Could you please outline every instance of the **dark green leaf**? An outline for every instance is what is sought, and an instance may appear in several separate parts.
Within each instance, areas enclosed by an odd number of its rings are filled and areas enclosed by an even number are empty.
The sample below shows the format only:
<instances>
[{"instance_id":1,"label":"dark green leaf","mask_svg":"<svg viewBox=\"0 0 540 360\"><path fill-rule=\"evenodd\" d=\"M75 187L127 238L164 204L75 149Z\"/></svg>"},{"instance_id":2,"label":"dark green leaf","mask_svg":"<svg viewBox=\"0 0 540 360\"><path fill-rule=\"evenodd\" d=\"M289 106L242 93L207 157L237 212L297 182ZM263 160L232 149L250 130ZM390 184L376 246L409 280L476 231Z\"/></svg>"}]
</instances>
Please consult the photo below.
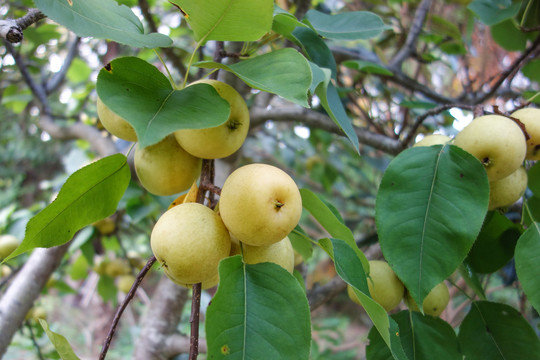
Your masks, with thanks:
<instances>
[{"instance_id":1,"label":"dark green leaf","mask_svg":"<svg viewBox=\"0 0 540 360\"><path fill-rule=\"evenodd\" d=\"M461 323L458 338L462 352L467 360L536 360L540 359L540 341L532 328L516 309L505 304L484 301L472 302L470 311Z\"/></svg>"},{"instance_id":2,"label":"dark green leaf","mask_svg":"<svg viewBox=\"0 0 540 360\"><path fill-rule=\"evenodd\" d=\"M515 261L516 271L522 287L530 302L537 311L540 311L540 231L540 222L535 222L527 229L519 239L515 251Z\"/></svg>"},{"instance_id":3,"label":"dark green leaf","mask_svg":"<svg viewBox=\"0 0 540 360\"><path fill-rule=\"evenodd\" d=\"M300 191L302 199L302 205L321 225L332 237L345 241L354 250L361 260L366 271L369 271L369 266L368 261L364 254L359 250L351 231L341 220L326 203L310 190L303 187Z\"/></svg>"},{"instance_id":4,"label":"dark green leaf","mask_svg":"<svg viewBox=\"0 0 540 360\"><path fill-rule=\"evenodd\" d=\"M348 60L341 63L343 65L349 68L361 71L370 74L375 74L387 76L391 76L394 74L381 65L372 62L360 60Z\"/></svg>"},{"instance_id":5,"label":"dark green leaf","mask_svg":"<svg viewBox=\"0 0 540 360\"><path fill-rule=\"evenodd\" d=\"M312 84L311 88L315 88L315 94L319 97L322 106L330 117L343 131L356 150L359 151L359 141L351 121L346 112L343 104L336 89L331 80L331 71L327 69L321 68L311 62L311 68L317 70L312 70L314 74L317 74L317 80L321 79L321 75L324 75L324 80L316 84Z\"/></svg>"},{"instance_id":6,"label":"dark green leaf","mask_svg":"<svg viewBox=\"0 0 540 360\"><path fill-rule=\"evenodd\" d=\"M480 233L477 238L466 260L474 270L479 273L491 273L503 267L513 257L515 248L517 241L521 234L521 230L519 226L515 224L499 212L490 212L485 221Z\"/></svg>"},{"instance_id":7,"label":"dark green leaf","mask_svg":"<svg viewBox=\"0 0 540 360\"><path fill-rule=\"evenodd\" d=\"M337 70L336 69L336 63L332 53L326 44L311 28L303 27L297 27L292 33L292 35L302 47L304 51L307 55L310 61L316 64L320 67L330 69L333 78L335 79Z\"/></svg>"},{"instance_id":8,"label":"dark green leaf","mask_svg":"<svg viewBox=\"0 0 540 360\"><path fill-rule=\"evenodd\" d=\"M170 46L173 41L167 36L162 34L156 33L145 34L144 29L138 17L127 7L112 0L94 0L90 1L82 0L71 0L72 4L65 0L34 0L35 4L43 13L56 22L68 28L81 37L93 37L103 39L108 39L131 46L153 48Z\"/></svg>"},{"instance_id":9,"label":"dark green leaf","mask_svg":"<svg viewBox=\"0 0 540 360\"><path fill-rule=\"evenodd\" d=\"M77 171L68 178L54 201L30 220L27 225L24 239L20 245L6 260L37 247L51 247L61 245L69 241L78 230L98 220L111 215L116 211L116 207L127 187L130 179L130 172L126 157L120 154L116 154L99 160Z\"/></svg>"},{"instance_id":10,"label":"dark green leaf","mask_svg":"<svg viewBox=\"0 0 540 360\"><path fill-rule=\"evenodd\" d=\"M358 256L354 250L349 244L342 240L336 239L331 239L333 248L334 260L336 270L339 276L346 282L352 286L356 295L378 331L391 353L398 359L407 359L403 351L398 334L399 334L398 325L388 315L385 309L371 298L368 287L366 275L362 261L362 257Z\"/></svg>"},{"instance_id":11,"label":"dark green leaf","mask_svg":"<svg viewBox=\"0 0 540 360\"><path fill-rule=\"evenodd\" d=\"M272 27L273 31L284 36L290 40L294 42L294 38L291 33L298 27L303 27L308 28L307 25L297 20L297 18L292 14L276 6L275 5L274 11L274 15Z\"/></svg>"},{"instance_id":12,"label":"dark green leaf","mask_svg":"<svg viewBox=\"0 0 540 360\"><path fill-rule=\"evenodd\" d=\"M489 186L486 173L480 162L470 154L453 145L410 148L400 153L389 165L381 182L376 201L376 222L383 255L397 275L403 282L416 303L421 304L431 289L452 274L464 260L481 228L488 204Z\"/></svg>"},{"instance_id":13,"label":"dark green leaf","mask_svg":"<svg viewBox=\"0 0 540 360\"><path fill-rule=\"evenodd\" d=\"M540 162L537 162L529 169L527 173L528 177L528 186L535 196L540 198Z\"/></svg>"},{"instance_id":14,"label":"dark green leaf","mask_svg":"<svg viewBox=\"0 0 540 360\"><path fill-rule=\"evenodd\" d=\"M79 360L79 357L77 357L68 341L63 335L53 332L49 327L48 323L44 319L39 319L40 323L57 352L62 360Z\"/></svg>"},{"instance_id":15,"label":"dark green leaf","mask_svg":"<svg viewBox=\"0 0 540 360\"><path fill-rule=\"evenodd\" d=\"M312 81L312 77L310 68L306 58L297 51L290 48L286 48L278 50L229 65L208 61L196 63L195 65L204 68L219 68L233 73L251 87L257 89L276 94L288 100L308 108L307 98L308 90Z\"/></svg>"},{"instance_id":16,"label":"dark green leaf","mask_svg":"<svg viewBox=\"0 0 540 360\"><path fill-rule=\"evenodd\" d=\"M143 60L135 57L122 57L114 60L99 72L97 83L97 92L102 101L114 112L122 117L134 127L141 147L145 147L155 144L174 131L181 129L194 129L214 127L223 123L228 119L230 107L227 101L219 96L217 92L210 84L195 84L180 90L173 89L168 79L157 68Z\"/></svg>"},{"instance_id":17,"label":"dark green leaf","mask_svg":"<svg viewBox=\"0 0 540 360\"><path fill-rule=\"evenodd\" d=\"M525 50L527 42L527 35L518 29L515 24L512 20L508 19L490 27L491 34L496 43L506 50L509 51L521 51Z\"/></svg>"},{"instance_id":18,"label":"dark green leaf","mask_svg":"<svg viewBox=\"0 0 540 360\"><path fill-rule=\"evenodd\" d=\"M401 311L391 316L399 325L399 337L409 359L414 360L461 360L462 356L460 352L456 334L450 325L438 317L425 316L417 312ZM370 342L366 349L367 360L382 360L391 359L388 352L383 348L382 340L372 327L368 336Z\"/></svg>"},{"instance_id":19,"label":"dark green leaf","mask_svg":"<svg viewBox=\"0 0 540 360\"><path fill-rule=\"evenodd\" d=\"M314 10L309 10L305 18L316 31L322 36L333 39L348 40L369 39L375 37L388 28L379 16L373 13L366 11L353 11L334 15L330 15Z\"/></svg>"},{"instance_id":20,"label":"dark green leaf","mask_svg":"<svg viewBox=\"0 0 540 360\"><path fill-rule=\"evenodd\" d=\"M312 247L313 242L300 226L298 225L288 236L295 251L299 253L305 261L312 257L313 250L313 245Z\"/></svg>"},{"instance_id":21,"label":"dark green leaf","mask_svg":"<svg viewBox=\"0 0 540 360\"><path fill-rule=\"evenodd\" d=\"M193 30L195 35L195 40L200 41L214 40L223 41L255 41L271 30L274 6L272 0L227 0L229 1L217 0L194 1L188 0L172 0L171 3L178 5L182 10L187 21Z\"/></svg>"},{"instance_id":22,"label":"dark green leaf","mask_svg":"<svg viewBox=\"0 0 540 360\"><path fill-rule=\"evenodd\" d=\"M531 80L540 83L540 59L534 59L536 60L532 60L525 65L522 69L523 74Z\"/></svg>"},{"instance_id":23,"label":"dark green leaf","mask_svg":"<svg viewBox=\"0 0 540 360\"><path fill-rule=\"evenodd\" d=\"M468 7L471 10L477 15L484 24L489 25L493 25L515 16L519 11L521 4L520 2L513 2L510 0L473 0Z\"/></svg>"},{"instance_id":24,"label":"dark green leaf","mask_svg":"<svg viewBox=\"0 0 540 360\"><path fill-rule=\"evenodd\" d=\"M483 289L482 285L476 273L470 266L470 265L465 262L459 267L459 272L462 277L470 288L474 290L481 300L486 300L486 296Z\"/></svg>"},{"instance_id":25,"label":"dark green leaf","mask_svg":"<svg viewBox=\"0 0 540 360\"><path fill-rule=\"evenodd\" d=\"M523 204L522 222L524 226L529 226L535 222L540 222L540 197L532 196L526 200Z\"/></svg>"},{"instance_id":26,"label":"dark green leaf","mask_svg":"<svg viewBox=\"0 0 540 360\"><path fill-rule=\"evenodd\" d=\"M309 306L303 289L291 274L279 266L272 263L262 263L251 265L243 263L240 255L222 260L219 267L220 281L217 292L207 310L206 329L208 348L208 357L214 359L243 359L247 360L273 359L308 360L311 338L311 330Z\"/></svg>"}]
</instances>

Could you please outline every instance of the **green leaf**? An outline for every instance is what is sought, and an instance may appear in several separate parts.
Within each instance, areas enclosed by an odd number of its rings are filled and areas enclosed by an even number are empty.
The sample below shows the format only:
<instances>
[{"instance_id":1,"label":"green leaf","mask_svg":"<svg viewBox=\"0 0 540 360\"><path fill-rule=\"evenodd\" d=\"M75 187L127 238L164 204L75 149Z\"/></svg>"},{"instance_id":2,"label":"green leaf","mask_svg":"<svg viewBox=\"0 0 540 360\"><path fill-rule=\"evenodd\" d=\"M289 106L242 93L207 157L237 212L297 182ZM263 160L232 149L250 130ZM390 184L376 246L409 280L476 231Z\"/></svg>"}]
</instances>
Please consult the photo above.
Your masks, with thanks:
<instances>
[{"instance_id":1,"label":"green leaf","mask_svg":"<svg viewBox=\"0 0 540 360\"><path fill-rule=\"evenodd\" d=\"M341 65L345 66L349 68L353 69L370 74L375 74L387 76L391 76L394 74L381 65L372 62L360 60L348 60L341 63Z\"/></svg>"},{"instance_id":2,"label":"green leaf","mask_svg":"<svg viewBox=\"0 0 540 360\"><path fill-rule=\"evenodd\" d=\"M24 239L17 249L8 257L4 261L37 247L47 248L61 245L69 241L78 230L98 220L111 215L116 211L116 207L127 187L130 179L130 172L126 157L120 154L116 154L99 160L78 170L70 176L60 190L56 199L28 222Z\"/></svg>"},{"instance_id":3,"label":"green leaf","mask_svg":"<svg viewBox=\"0 0 540 360\"><path fill-rule=\"evenodd\" d=\"M522 69L522 73L528 78L533 81L540 83L540 59L534 59L536 60L532 60L525 65Z\"/></svg>"},{"instance_id":4,"label":"green leaf","mask_svg":"<svg viewBox=\"0 0 540 360\"><path fill-rule=\"evenodd\" d=\"M540 360L540 341L532 328L516 309L508 305L485 301L472 302L470 311L461 323L458 338L462 352L467 360L483 360L487 359L494 360Z\"/></svg>"},{"instance_id":5,"label":"green leaf","mask_svg":"<svg viewBox=\"0 0 540 360\"><path fill-rule=\"evenodd\" d=\"M68 0L34 0L36 6L46 15L54 21L66 27L82 37L93 37L103 39L107 39L131 46L153 48L171 46L172 40L167 36L162 34L156 33L145 34L143 27L138 17L127 6L119 5L115 0L94 0L90 1L82 0L71 0L72 6Z\"/></svg>"},{"instance_id":6,"label":"green leaf","mask_svg":"<svg viewBox=\"0 0 540 360\"><path fill-rule=\"evenodd\" d=\"M290 48L284 48L229 65L208 61L200 62L193 65L204 68L219 68L233 73L251 87L257 89L276 94L288 100L305 107L308 107L307 98L307 93L312 81L311 69L305 57L295 50Z\"/></svg>"},{"instance_id":7,"label":"green leaf","mask_svg":"<svg viewBox=\"0 0 540 360\"><path fill-rule=\"evenodd\" d=\"M292 14L276 6L275 5L274 11L274 15L273 19L272 30L277 33L282 35L292 41L294 41L294 37L292 36L292 32L298 27L303 27L308 28L307 25L297 20L297 18Z\"/></svg>"},{"instance_id":8,"label":"green leaf","mask_svg":"<svg viewBox=\"0 0 540 360\"><path fill-rule=\"evenodd\" d=\"M540 311L540 268L538 265L540 262L540 222L535 222L525 231L519 239L515 251L515 261L516 271L522 287L528 299L534 308L538 311Z\"/></svg>"},{"instance_id":9,"label":"green leaf","mask_svg":"<svg viewBox=\"0 0 540 360\"><path fill-rule=\"evenodd\" d=\"M489 212L480 233L477 238L466 260L477 273L491 273L498 270L508 263L514 255L514 251L517 241L521 234L521 230L519 226L515 224L499 212Z\"/></svg>"},{"instance_id":10,"label":"green leaf","mask_svg":"<svg viewBox=\"0 0 540 360\"><path fill-rule=\"evenodd\" d=\"M309 189L303 188L300 191L303 208L307 210L331 236L344 241L353 249L362 262L365 271L369 272L369 263L367 259L357 246L352 232L325 202Z\"/></svg>"},{"instance_id":11,"label":"green leaf","mask_svg":"<svg viewBox=\"0 0 540 360\"><path fill-rule=\"evenodd\" d=\"M305 18L316 31L322 36L333 39L350 40L369 39L375 37L388 28L379 16L373 13L366 11L354 11L333 15L329 15L316 10L309 10Z\"/></svg>"},{"instance_id":12,"label":"green leaf","mask_svg":"<svg viewBox=\"0 0 540 360\"><path fill-rule=\"evenodd\" d=\"M429 360L433 359L442 360L461 360L462 356L460 352L456 334L450 325L438 317L425 316L417 312L412 312L404 310L392 315L392 319L396 321L399 327L399 337L409 359L420 360ZM366 349L367 360L374 360L391 359L387 351L384 351L383 342L378 333L372 328L368 336L370 341Z\"/></svg>"},{"instance_id":13,"label":"green leaf","mask_svg":"<svg viewBox=\"0 0 540 360\"><path fill-rule=\"evenodd\" d=\"M299 253L306 262L312 256L313 252L313 245L312 247L313 241L309 237L303 230L298 224L296 227L288 236L295 251Z\"/></svg>"},{"instance_id":14,"label":"green leaf","mask_svg":"<svg viewBox=\"0 0 540 360\"><path fill-rule=\"evenodd\" d=\"M524 51L526 47L527 41L527 35L518 29L515 24L511 19L508 19L490 27L491 34L496 43L506 50L509 51Z\"/></svg>"},{"instance_id":15,"label":"green leaf","mask_svg":"<svg viewBox=\"0 0 540 360\"><path fill-rule=\"evenodd\" d=\"M294 276L276 264L270 263L262 263L251 265L243 263L241 256L233 256L221 261L219 268L220 280L217 292L207 310L206 333L208 348L208 358L233 360L238 359L273 359L308 360L311 341L311 330L309 306L304 291Z\"/></svg>"},{"instance_id":16,"label":"green leaf","mask_svg":"<svg viewBox=\"0 0 540 360\"><path fill-rule=\"evenodd\" d=\"M527 173L528 177L528 186L529 188L533 193L536 197L540 197L540 162L537 162L529 169Z\"/></svg>"},{"instance_id":17,"label":"green leaf","mask_svg":"<svg viewBox=\"0 0 540 360\"><path fill-rule=\"evenodd\" d=\"M389 317L385 309L371 298L367 283L366 273L362 261L362 257L358 256L354 250L349 244L342 240L336 239L331 239L332 242L335 267L338 274L344 281L351 285L358 299L374 324L391 353L398 359L407 359L402 349L398 335L399 333L398 325Z\"/></svg>"},{"instance_id":18,"label":"green leaf","mask_svg":"<svg viewBox=\"0 0 540 360\"><path fill-rule=\"evenodd\" d=\"M523 225L527 227L536 221L540 221L540 197L532 196L523 203L522 220Z\"/></svg>"},{"instance_id":19,"label":"green leaf","mask_svg":"<svg viewBox=\"0 0 540 360\"><path fill-rule=\"evenodd\" d=\"M274 2L271 0L207 0L203 1L181 0L172 0L171 3L178 5L182 10L189 25L193 29L196 41L218 40L219 41L255 41L271 30L273 16Z\"/></svg>"},{"instance_id":20,"label":"green leaf","mask_svg":"<svg viewBox=\"0 0 540 360\"><path fill-rule=\"evenodd\" d=\"M510 0L473 0L467 7L476 14L485 25L493 25L515 16L518 12L522 2L513 2Z\"/></svg>"},{"instance_id":21,"label":"green leaf","mask_svg":"<svg viewBox=\"0 0 540 360\"><path fill-rule=\"evenodd\" d=\"M107 275L100 275L97 286L97 291L104 303L110 301L114 303L116 302L117 294L118 290L114 283L114 279Z\"/></svg>"},{"instance_id":22,"label":"green leaf","mask_svg":"<svg viewBox=\"0 0 540 360\"><path fill-rule=\"evenodd\" d=\"M88 64L79 58L75 58L72 63L67 72L67 77L71 82L75 83L79 83L87 81L92 73L92 70Z\"/></svg>"},{"instance_id":23,"label":"green leaf","mask_svg":"<svg viewBox=\"0 0 540 360\"><path fill-rule=\"evenodd\" d=\"M316 74L316 79L321 80L318 84L313 83L311 88L315 88L315 94L319 97L322 106L330 117L343 131L355 149L359 152L359 142L351 120L348 116L342 103L336 88L331 81L331 72L329 69L321 68L317 65L313 63L310 63L313 73ZM323 74L324 78L320 78Z\"/></svg>"},{"instance_id":24,"label":"green leaf","mask_svg":"<svg viewBox=\"0 0 540 360\"><path fill-rule=\"evenodd\" d=\"M63 335L53 332L49 327L48 323L42 319L38 319L42 327L62 360L79 360L79 357L77 357L68 341Z\"/></svg>"},{"instance_id":25,"label":"green leaf","mask_svg":"<svg viewBox=\"0 0 540 360\"><path fill-rule=\"evenodd\" d=\"M454 272L467 256L482 225L488 204L489 186L486 173L480 162L470 154L453 145L411 148L404 151L391 161L382 179L376 200L376 221L381 248L385 258L417 303L421 304L431 289Z\"/></svg>"},{"instance_id":26,"label":"green leaf","mask_svg":"<svg viewBox=\"0 0 540 360\"><path fill-rule=\"evenodd\" d=\"M168 79L157 68L145 61L135 57L122 57L114 60L107 66L100 71L97 81L97 92L102 101L114 112L122 117L134 127L141 147L149 146L158 142L177 129L197 129L217 126L225 122L228 118L230 111L229 103L218 95L217 91L209 84L195 84L180 90L173 89Z\"/></svg>"},{"instance_id":27,"label":"green leaf","mask_svg":"<svg viewBox=\"0 0 540 360\"><path fill-rule=\"evenodd\" d=\"M470 265L465 262L459 266L459 272L462 277L470 288L474 290L481 300L486 300L486 296L479 278L474 270L470 266Z\"/></svg>"},{"instance_id":28,"label":"green leaf","mask_svg":"<svg viewBox=\"0 0 540 360\"><path fill-rule=\"evenodd\" d=\"M330 69L333 78L335 79L337 74L335 58L326 44L311 28L303 27L298 27L292 32L292 36L297 40L296 42L303 48L304 52L308 55L308 59L320 67Z\"/></svg>"}]
</instances>

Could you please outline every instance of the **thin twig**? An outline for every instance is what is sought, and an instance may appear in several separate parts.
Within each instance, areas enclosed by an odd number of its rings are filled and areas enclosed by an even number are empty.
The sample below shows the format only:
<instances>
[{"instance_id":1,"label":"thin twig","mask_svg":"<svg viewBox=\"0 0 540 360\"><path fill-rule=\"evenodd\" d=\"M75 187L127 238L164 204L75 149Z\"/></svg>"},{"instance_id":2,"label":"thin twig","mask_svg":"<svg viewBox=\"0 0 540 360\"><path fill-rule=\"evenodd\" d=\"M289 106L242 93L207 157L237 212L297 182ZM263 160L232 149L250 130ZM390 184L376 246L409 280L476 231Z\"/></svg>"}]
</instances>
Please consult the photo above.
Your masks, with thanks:
<instances>
[{"instance_id":1,"label":"thin twig","mask_svg":"<svg viewBox=\"0 0 540 360\"><path fill-rule=\"evenodd\" d=\"M410 29L407 36L405 43L395 56L391 59L390 63L391 67L400 67L403 62L410 56L415 53L415 46L430 8L431 6L432 0L423 0L419 5L416 12Z\"/></svg>"},{"instance_id":2,"label":"thin twig","mask_svg":"<svg viewBox=\"0 0 540 360\"><path fill-rule=\"evenodd\" d=\"M192 286L192 302L190 322L191 326L190 345L189 360L196 360L198 356L199 350L199 333L200 311L201 287L201 283L197 283Z\"/></svg>"},{"instance_id":3,"label":"thin twig","mask_svg":"<svg viewBox=\"0 0 540 360\"><path fill-rule=\"evenodd\" d=\"M133 284L130 290L126 296L124 300L117 310L110 328L107 335L105 342L100 353L99 359L101 360L105 359L107 353L111 343L118 324L121 317L123 313L127 307L129 303L134 297L137 290L140 284L152 266L156 261L155 256L152 256L148 261L144 267L137 276L136 280Z\"/></svg>"},{"instance_id":4,"label":"thin twig","mask_svg":"<svg viewBox=\"0 0 540 360\"><path fill-rule=\"evenodd\" d=\"M26 321L25 324L28 329L30 333L30 337L33 344L35 348L39 359L41 360L45 360L45 359L41 351L41 348L37 342L32 326L29 322L30 321Z\"/></svg>"},{"instance_id":5,"label":"thin twig","mask_svg":"<svg viewBox=\"0 0 540 360\"><path fill-rule=\"evenodd\" d=\"M12 19L0 20L0 36L4 38L7 42L12 43L20 43L23 39L23 32L26 28L42 19L47 17L37 9L32 8L28 10L27 14L20 18L16 19Z\"/></svg>"}]
</instances>

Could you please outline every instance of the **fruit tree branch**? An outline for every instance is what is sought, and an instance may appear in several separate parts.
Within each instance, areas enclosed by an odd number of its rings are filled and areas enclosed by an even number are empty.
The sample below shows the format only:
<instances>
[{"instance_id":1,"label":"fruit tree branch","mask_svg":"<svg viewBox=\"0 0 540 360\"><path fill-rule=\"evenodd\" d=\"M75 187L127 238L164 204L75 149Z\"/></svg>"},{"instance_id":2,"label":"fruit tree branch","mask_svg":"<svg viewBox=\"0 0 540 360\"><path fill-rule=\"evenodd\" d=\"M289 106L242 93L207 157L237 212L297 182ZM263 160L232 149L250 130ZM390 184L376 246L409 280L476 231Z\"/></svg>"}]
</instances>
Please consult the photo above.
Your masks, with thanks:
<instances>
[{"instance_id":1,"label":"fruit tree branch","mask_svg":"<svg viewBox=\"0 0 540 360\"><path fill-rule=\"evenodd\" d=\"M281 107L274 107L270 109L264 109L260 107L253 107L250 111L251 130L261 125L268 120L284 122L290 121L294 121L302 123L309 127L318 128L336 134L343 135L342 130L334 123L330 117L322 113L312 110L295 106L285 106ZM362 128L354 128L360 143L361 143L394 155L400 152L403 148L400 141L380 134L374 133Z\"/></svg>"},{"instance_id":2,"label":"fruit tree branch","mask_svg":"<svg viewBox=\"0 0 540 360\"><path fill-rule=\"evenodd\" d=\"M20 18L16 19L12 19L0 20L0 36L10 43L17 43L22 41L23 37L23 32L26 28L42 19L46 17L42 12L34 8L28 10L27 14Z\"/></svg>"},{"instance_id":3,"label":"fruit tree branch","mask_svg":"<svg viewBox=\"0 0 540 360\"><path fill-rule=\"evenodd\" d=\"M432 0L422 0L418 7L416 12L410 29L407 36L405 43L395 56L391 59L390 66L394 68L400 68L402 63L409 57L416 52L415 47L417 41L428 13L431 6Z\"/></svg>"},{"instance_id":4,"label":"fruit tree branch","mask_svg":"<svg viewBox=\"0 0 540 360\"><path fill-rule=\"evenodd\" d=\"M141 270L137 276L136 280L133 284L128 293L125 297L122 303L118 308L116 312L109 330L104 344L100 353L99 359L104 360L109 348L117 326L123 313L134 296L140 284L148 272L156 261L155 256L152 256L147 262L145 266Z\"/></svg>"}]
</instances>

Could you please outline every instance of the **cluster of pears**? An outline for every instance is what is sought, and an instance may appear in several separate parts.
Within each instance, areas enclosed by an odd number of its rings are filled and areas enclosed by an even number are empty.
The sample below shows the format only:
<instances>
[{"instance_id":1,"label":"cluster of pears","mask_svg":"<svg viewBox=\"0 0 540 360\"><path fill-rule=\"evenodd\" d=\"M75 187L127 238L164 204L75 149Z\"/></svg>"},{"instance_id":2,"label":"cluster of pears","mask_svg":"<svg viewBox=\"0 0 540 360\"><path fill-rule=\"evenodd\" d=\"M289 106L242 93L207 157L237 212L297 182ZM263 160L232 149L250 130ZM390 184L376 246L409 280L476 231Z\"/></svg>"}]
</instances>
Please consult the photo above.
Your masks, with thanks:
<instances>
[{"instance_id":1,"label":"cluster of pears","mask_svg":"<svg viewBox=\"0 0 540 360\"><path fill-rule=\"evenodd\" d=\"M279 168L269 165L256 163L243 166L235 170L226 180L221 191L218 205L215 210L196 202L184 202L169 209L159 218L151 233L151 248L166 275L176 283L187 286L201 282L203 289L215 286L218 282L218 265L221 260L229 256L242 254L245 263L273 262L292 273L294 266L294 251L288 236L298 223L302 210L301 196L296 184L290 176Z\"/></svg>"},{"instance_id":2,"label":"cluster of pears","mask_svg":"<svg viewBox=\"0 0 540 360\"><path fill-rule=\"evenodd\" d=\"M227 157L237 151L243 143L247 135L250 120L247 106L243 98L234 88L223 82L215 80L205 79L190 84L204 83L212 86L220 96L230 104L230 113L226 122L219 126L205 129L186 129L178 130L166 137L158 143L144 148L137 146L135 151L134 162L136 172L141 185L152 194L163 196L173 195L187 190L200 175L202 159L214 159ZM123 118L112 111L98 97L97 104L98 115L103 127L116 137L129 141L137 141L137 134L131 124Z\"/></svg>"},{"instance_id":3,"label":"cluster of pears","mask_svg":"<svg viewBox=\"0 0 540 360\"><path fill-rule=\"evenodd\" d=\"M508 116L496 114L477 117L468 125L456 135L454 139L443 135L428 135L413 146L427 146L439 144L451 143L468 152L480 160L485 167L490 185L490 195L488 209L493 210L510 206L522 197L527 187L527 172L523 165L525 160L540 160L540 109L529 107L517 110Z\"/></svg>"},{"instance_id":4,"label":"cluster of pears","mask_svg":"<svg viewBox=\"0 0 540 360\"><path fill-rule=\"evenodd\" d=\"M418 307L400 280L386 261L382 260L369 260L370 270L368 278L368 287L371 297L387 311L390 311L397 307L402 299L411 311L420 311ZM449 303L449 292L445 283L441 282L434 287L428 294L424 300L423 305L423 312L428 315L435 316L439 316ZM347 290L348 295L352 301L360 305L362 304L349 284Z\"/></svg>"},{"instance_id":5,"label":"cluster of pears","mask_svg":"<svg viewBox=\"0 0 540 360\"><path fill-rule=\"evenodd\" d=\"M109 258L102 256L95 256L93 269L97 274L101 276L105 275L115 279L116 287L122 292L127 293L136 279L132 272L135 269L141 270L144 266L145 262L135 251L128 251L126 258Z\"/></svg>"},{"instance_id":6,"label":"cluster of pears","mask_svg":"<svg viewBox=\"0 0 540 360\"><path fill-rule=\"evenodd\" d=\"M219 95L230 104L230 115L225 123L214 128L177 130L157 144L144 148L136 147L134 164L141 185L153 194L163 196L175 194L191 189L177 205L175 200L171 206L158 220L151 233L151 248L166 275L177 284L188 286L199 283L206 289L218 284L218 262L229 256L242 253L245 263L274 262L292 273L294 266L294 250L287 236L298 223L302 210L301 196L297 185L289 175L277 167L264 164L250 164L236 169L226 180L221 191L218 205L215 210L195 202L196 190L195 183L200 174L202 159L217 159L231 155L241 147L247 135L250 120L248 108L243 98L233 87L216 80L202 80L194 83L205 83L213 86ZM129 141L137 141L135 130L127 121L113 112L98 98L98 115L103 125L111 134Z\"/></svg>"}]
</instances>

